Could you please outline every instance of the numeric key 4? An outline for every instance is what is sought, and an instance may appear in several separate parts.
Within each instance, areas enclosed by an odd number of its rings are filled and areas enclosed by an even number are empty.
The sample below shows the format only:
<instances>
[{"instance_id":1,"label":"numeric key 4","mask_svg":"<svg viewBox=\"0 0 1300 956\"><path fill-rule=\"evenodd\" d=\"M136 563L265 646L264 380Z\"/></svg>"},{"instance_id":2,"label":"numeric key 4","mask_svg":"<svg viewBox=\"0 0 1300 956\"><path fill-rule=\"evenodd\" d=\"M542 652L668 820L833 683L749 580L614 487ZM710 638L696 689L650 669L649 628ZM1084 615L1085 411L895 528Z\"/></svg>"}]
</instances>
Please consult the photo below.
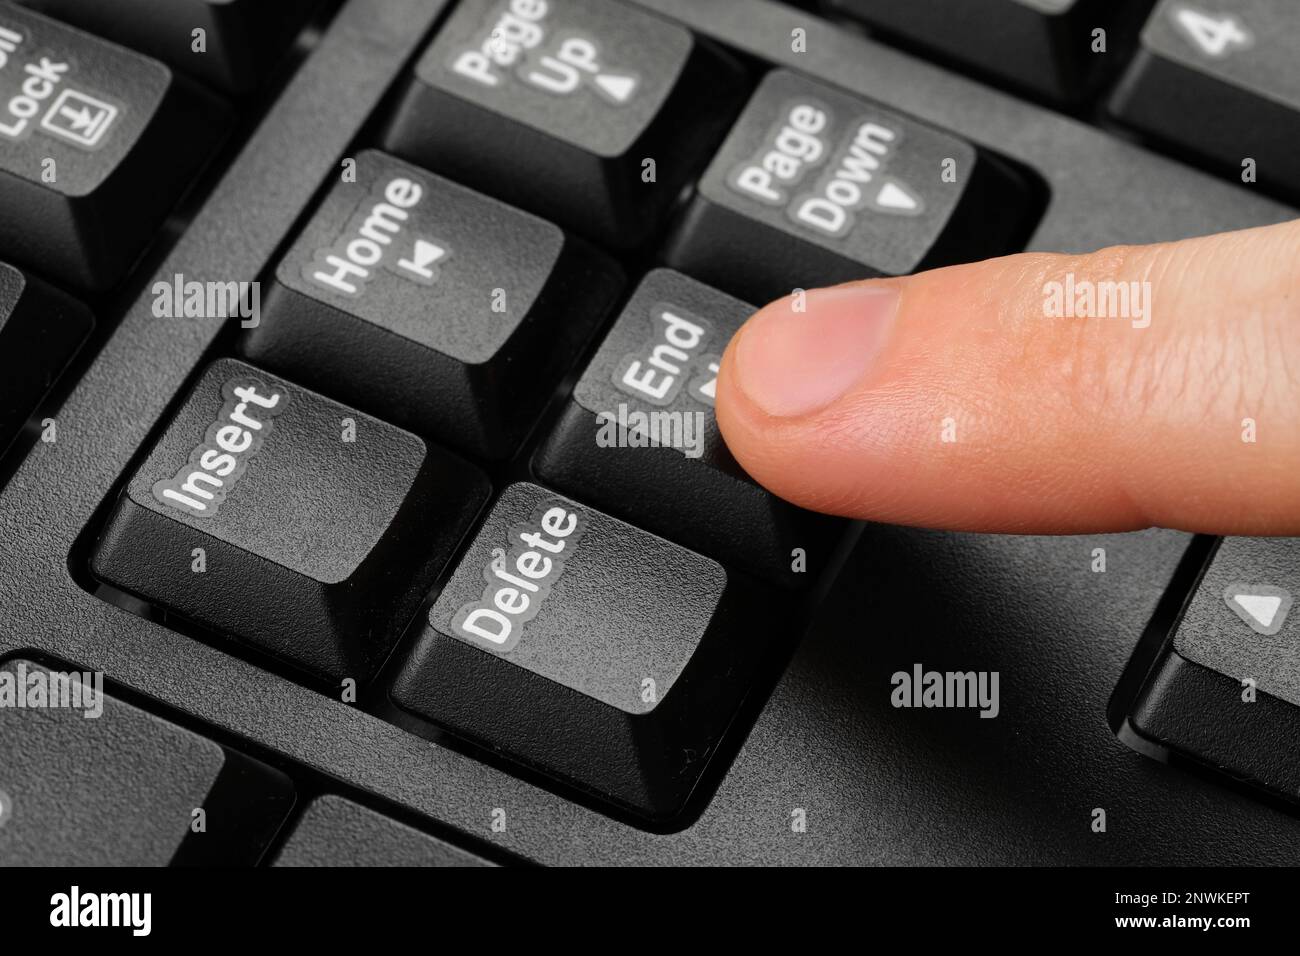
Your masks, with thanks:
<instances>
[{"instance_id":1,"label":"numeric key 4","mask_svg":"<svg viewBox=\"0 0 1300 956\"><path fill-rule=\"evenodd\" d=\"M1300 6L1268 0L1220 0L1206 4L1174 0L1166 0L1155 9L1142 32L1140 50L1111 100L1110 109L1122 122L1211 163L1225 176L1262 184L1296 201L1300 198L1300 72L1296 68L1300 36Z\"/></svg>"}]
</instances>

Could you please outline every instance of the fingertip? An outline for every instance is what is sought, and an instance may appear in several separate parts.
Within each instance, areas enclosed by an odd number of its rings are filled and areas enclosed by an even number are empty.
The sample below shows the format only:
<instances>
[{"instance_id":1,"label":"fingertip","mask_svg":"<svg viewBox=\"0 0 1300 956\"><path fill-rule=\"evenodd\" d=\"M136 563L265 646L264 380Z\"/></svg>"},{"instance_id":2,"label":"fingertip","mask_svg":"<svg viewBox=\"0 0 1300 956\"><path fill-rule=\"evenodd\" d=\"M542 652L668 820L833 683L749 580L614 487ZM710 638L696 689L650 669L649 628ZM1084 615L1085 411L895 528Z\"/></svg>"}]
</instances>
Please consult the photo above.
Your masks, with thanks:
<instances>
[{"instance_id":1,"label":"fingertip","mask_svg":"<svg viewBox=\"0 0 1300 956\"><path fill-rule=\"evenodd\" d=\"M732 453L749 475L779 496L814 510L842 511L851 505L839 500L840 476L826 473L840 459L827 453L826 437L839 417L832 408L846 395L860 388L886 346L898 308L899 292L892 280L869 281L796 293L776 300L756 312L729 342L720 365L716 403L717 422Z\"/></svg>"},{"instance_id":2,"label":"fingertip","mask_svg":"<svg viewBox=\"0 0 1300 956\"><path fill-rule=\"evenodd\" d=\"M736 389L756 408L777 419L794 419L818 412L858 385L869 372L886 345L898 305L898 292L891 284L870 282L814 290L781 299L761 309L742 328L734 341L732 369Z\"/></svg>"},{"instance_id":3,"label":"fingertip","mask_svg":"<svg viewBox=\"0 0 1300 956\"><path fill-rule=\"evenodd\" d=\"M1117 247L1080 255L1029 254L787 296L757 311L727 346L719 374L716 413L721 432L741 467L768 490L803 507L872 520L967 530L1053 533L1132 529L1148 523L1218 533L1295 528L1296 484L1278 478L1293 474L1297 440L1294 362L1297 351L1293 273L1300 228L1292 225L1150 247ZM1235 437L1243 422L1269 421L1269 443L1245 445ZM1249 488L1255 505L1245 514L1233 503ZM1060 310L1057 290L1071 288L1070 310ZM1226 446L1250 455L1206 454Z\"/></svg>"}]
</instances>

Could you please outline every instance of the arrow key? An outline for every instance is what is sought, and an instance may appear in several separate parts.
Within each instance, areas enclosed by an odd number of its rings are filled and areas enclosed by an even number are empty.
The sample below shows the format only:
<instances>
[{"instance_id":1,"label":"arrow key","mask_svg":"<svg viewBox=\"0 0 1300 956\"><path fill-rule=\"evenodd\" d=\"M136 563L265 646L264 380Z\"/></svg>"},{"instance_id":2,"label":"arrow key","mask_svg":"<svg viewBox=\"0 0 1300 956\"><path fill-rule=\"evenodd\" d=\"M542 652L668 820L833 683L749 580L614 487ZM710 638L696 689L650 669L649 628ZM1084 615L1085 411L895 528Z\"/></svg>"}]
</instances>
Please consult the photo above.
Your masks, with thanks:
<instances>
[{"instance_id":1,"label":"arrow key","mask_svg":"<svg viewBox=\"0 0 1300 956\"><path fill-rule=\"evenodd\" d=\"M1234 780L1243 780L1300 804L1300 753L1293 743L1300 738L1300 617L1293 605L1300 578L1300 538L1227 538L1219 542L1189 598L1175 590L1167 604L1185 607L1153 659L1139 650L1129 667L1146 678L1128 708L1128 727L1142 739L1144 752L1153 745L1173 755L1191 758L1198 765L1217 768ZM1195 567L1179 577L1195 579Z\"/></svg>"},{"instance_id":2,"label":"arrow key","mask_svg":"<svg viewBox=\"0 0 1300 956\"><path fill-rule=\"evenodd\" d=\"M1224 597L1228 607L1242 619L1255 633L1267 636L1275 635L1283 628L1294 599L1288 590L1271 585L1236 582L1225 588Z\"/></svg>"}]
</instances>

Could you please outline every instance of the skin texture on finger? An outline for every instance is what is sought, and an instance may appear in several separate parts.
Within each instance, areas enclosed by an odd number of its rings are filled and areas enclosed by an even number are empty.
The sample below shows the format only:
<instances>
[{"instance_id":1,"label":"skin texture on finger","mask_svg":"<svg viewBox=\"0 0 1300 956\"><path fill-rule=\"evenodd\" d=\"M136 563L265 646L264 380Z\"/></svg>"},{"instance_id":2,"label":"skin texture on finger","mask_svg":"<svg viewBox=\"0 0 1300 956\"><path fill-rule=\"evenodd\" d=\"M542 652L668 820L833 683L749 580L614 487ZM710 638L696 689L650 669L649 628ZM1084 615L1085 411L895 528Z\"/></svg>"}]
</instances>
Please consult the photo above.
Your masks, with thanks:
<instances>
[{"instance_id":1,"label":"skin texture on finger","mask_svg":"<svg viewBox=\"0 0 1300 956\"><path fill-rule=\"evenodd\" d=\"M1082 256L1030 254L809 292L800 313L794 296L762 308L733 339L721 361L716 415L730 449L754 478L782 497L816 510L902 524L973 530L1046 533L1136 529L1152 525L1216 533L1300 535L1300 222L1147 247L1117 247ZM1046 306L1051 282L1076 290L1109 282L1136 283L1130 290L1149 290L1143 315L1131 304L1125 316L1052 316ZM862 289L895 290L896 304L886 292L863 296Z\"/></svg>"}]
</instances>

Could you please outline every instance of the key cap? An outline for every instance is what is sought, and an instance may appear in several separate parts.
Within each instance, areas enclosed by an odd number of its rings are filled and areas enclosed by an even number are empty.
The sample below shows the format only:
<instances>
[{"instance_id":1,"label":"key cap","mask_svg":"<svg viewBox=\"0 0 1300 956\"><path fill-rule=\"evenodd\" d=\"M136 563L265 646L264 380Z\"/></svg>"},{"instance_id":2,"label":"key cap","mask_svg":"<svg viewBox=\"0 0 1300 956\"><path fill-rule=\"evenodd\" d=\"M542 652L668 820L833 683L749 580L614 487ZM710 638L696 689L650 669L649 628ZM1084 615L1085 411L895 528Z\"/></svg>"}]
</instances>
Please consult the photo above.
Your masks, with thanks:
<instances>
[{"instance_id":1,"label":"key cap","mask_svg":"<svg viewBox=\"0 0 1300 956\"><path fill-rule=\"evenodd\" d=\"M127 703L103 690L103 675L58 664L47 666L18 658L0 665L0 865L41 866L162 866L187 859L251 866L286 816L294 799L288 777L257 761ZM194 832L195 811L201 809L207 833Z\"/></svg>"},{"instance_id":2,"label":"key cap","mask_svg":"<svg viewBox=\"0 0 1300 956\"><path fill-rule=\"evenodd\" d=\"M804 288L874 275L894 275L1006 252L1023 225L1025 199L994 161L967 143L875 105L789 71L777 70L766 75L700 182L698 191L667 251L667 264L739 297L759 303Z\"/></svg>"},{"instance_id":3,"label":"key cap","mask_svg":"<svg viewBox=\"0 0 1300 956\"><path fill-rule=\"evenodd\" d=\"M351 677L360 683L370 678L486 498L487 481L475 468L404 431L235 360L223 359L209 365L123 492L91 558L93 573L108 583L332 682Z\"/></svg>"},{"instance_id":4,"label":"key cap","mask_svg":"<svg viewBox=\"0 0 1300 956\"><path fill-rule=\"evenodd\" d=\"M1300 802L1300 755L1293 742L1300 737L1300 606L1300 540L1276 538L1225 538L1221 543L1155 660L1128 716L1131 729L1148 742L1294 802ZM1147 667L1136 659L1129 667Z\"/></svg>"},{"instance_id":5,"label":"key cap","mask_svg":"<svg viewBox=\"0 0 1300 956\"><path fill-rule=\"evenodd\" d=\"M921 48L1055 102L1070 104L1084 99L1106 75L1106 66L1123 61L1150 0L1116 3L1105 0L923 0L823 0L828 11L858 19L887 36ZM1105 51L1097 50L1097 28L1105 31Z\"/></svg>"},{"instance_id":6,"label":"key cap","mask_svg":"<svg viewBox=\"0 0 1300 956\"><path fill-rule=\"evenodd\" d=\"M80 303L37 280L33 280L14 267L0 263L0 453L6 447L52 384L89 336L94 323L90 312Z\"/></svg>"},{"instance_id":7,"label":"key cap","mask_svg":"<svg viewBox=\"0 0 1300 956\"><path fill-rule=\"evenodd\" d=\"M85 30L140 51L224 91L247 94L259 84L304 21L315 0L137 0L113 0L112 4L81 0L19 0L30 7ZM195 49L198 29L203 31L202 49Z\"/></svg>"},{"instance_id":8,"label":"key cap","mask_svg":"<svg viewBox=\"0 0 1300 956\"><path fill-rule=\"evenodd\" d=\"M279 854L274 865L280 867L328 866L473 867L494 865L484 859L339 796L325 795L314 800L306 809Z\"/></svg>"},{"instance_id":9,"label":"key cap","mask_svg":"<svg viewBox=\"0 0 1300 956\"><path fill-rule=\"evenodd\" d=\"M536 454L535 471L548 483L623 518L719 560L738 563L757 574L794 587L812 581L828 559L842 522L799 509L765 491L748 477L727 450L713 416L714 388L721 352L754 308L671 270L656 270L645 277L585 370L551 436Z\"/></svg>"},{"instance_id":10,"label":"key cap","mask_svg":"<svg viewBox=\"0 0 1300 956\"><path fill-rule=\"evenodd\" d=\"M0 215L6 226L0 233L0 257L80 289L103 290L114 284L134 261L218 141L225 118L224 110L213 100L180 82L161 64L7 2L0 2Z\"/></svg>"},{"instance_id":11,"label":"key cap","mask_svg":"<svg viewBox=\"0 0 1300 956\"><path fill-rule=\"evenodd\" d=\"M468 0L460 4L418 63L413 78L384 138L386 149L608 245L629 249L647 240L674 199L720 139L743 94L739 70L682 27L614 0Z\"/></svg>"},{"instance_id":12,"label":"key cap","mask_svg":"<svg viewBox=\"0 0 1300 956\"><path fill-rule=\"evenodd\" d=\"M337 183L275 273L260 325L248 333L243 352L252 360L396 423L485 457L504 457L514 448L608 308L620 285L616 266L553 225L376 151L358 156L356 183Z\"/></svg>"},{"instance_id":13,"label":"key cap","mask_svg":"<svg viewBox=\"0 0 1300 956\"><path fill-rule=\"evenodd\" d=\"M519 483L507 487L430 612L424 633L390 692L397 706L544 772L601 795L634 812L655 818L678 812L706 766L780 623L769 618L759 627L754 592L745 581L708 559L533 484Z\"/></svg>"},{"instance_id":14,"label":"key cap","mask_svg":"<svg viewBox=\"0 0 1300 956\"><path fill-rule=\"evenodd\" d=\"M1296 52L1300 45L1300 7L1263 0L1224 0L1206 4L1166 0L1155 9L1141 34L1141 49L1111 100L1110 110L1119 120L1182 152L1189 151L1231 179L1257 183L1300 201L1300 72L1296 68Z\"/></svg>"}]
</instances>

